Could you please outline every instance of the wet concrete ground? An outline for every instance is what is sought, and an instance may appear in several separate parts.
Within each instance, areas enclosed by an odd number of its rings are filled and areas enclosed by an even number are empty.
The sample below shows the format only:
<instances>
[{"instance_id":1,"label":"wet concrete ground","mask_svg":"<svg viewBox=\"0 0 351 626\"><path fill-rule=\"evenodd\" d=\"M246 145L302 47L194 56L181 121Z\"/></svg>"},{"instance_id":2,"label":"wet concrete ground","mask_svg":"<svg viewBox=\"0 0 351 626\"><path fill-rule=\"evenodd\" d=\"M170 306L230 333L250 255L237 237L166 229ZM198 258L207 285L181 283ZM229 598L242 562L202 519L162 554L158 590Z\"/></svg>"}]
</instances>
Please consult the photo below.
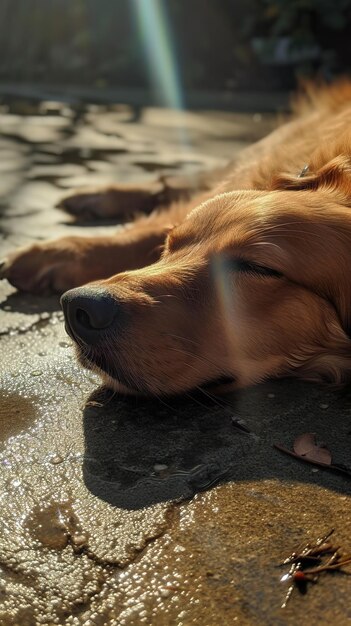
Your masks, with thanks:
<instances>
[{"instance_id":1,"label":"wet concrete ground","mask_svg":"<svg viewBox=\"0 0 351 626\"><path fill-rule=\"evenodd\" d=\"M99 388L99 379L78 367L70 340L65 334L57 297L38 298L19 294L4 281L0 285L1 352L0 455L0 625L9 626L53 625L190 625L213 626L236 623L246 625L345 624L351 623L351 577L337 572L323 576L302 595L296 590L286 608L281 608L287 589L277 565L300 541L304 543L335 527L335 543L351 553L350 477L298 462L272 447L275 442L290 448L297 434L313 432L330 447L334 462L351 466L351 406L349 393L338 393L294 381L271 382L237 394L216 399L200 395L158 402L144 399L121 399ZM139 119L127 107L92 107L80 111L45 102L39 106L3 108L0 118L1 253L23 243L67 233L87 233L112 227L77 225L53 206L66 190L85 184L116 181L154 181L164 173L171 175L220 165L273 126L271 116L216 113L183 114L181 122L186 131L179 134L177 117L164 110L145 110Z\"/></svg>"}]
</instances>

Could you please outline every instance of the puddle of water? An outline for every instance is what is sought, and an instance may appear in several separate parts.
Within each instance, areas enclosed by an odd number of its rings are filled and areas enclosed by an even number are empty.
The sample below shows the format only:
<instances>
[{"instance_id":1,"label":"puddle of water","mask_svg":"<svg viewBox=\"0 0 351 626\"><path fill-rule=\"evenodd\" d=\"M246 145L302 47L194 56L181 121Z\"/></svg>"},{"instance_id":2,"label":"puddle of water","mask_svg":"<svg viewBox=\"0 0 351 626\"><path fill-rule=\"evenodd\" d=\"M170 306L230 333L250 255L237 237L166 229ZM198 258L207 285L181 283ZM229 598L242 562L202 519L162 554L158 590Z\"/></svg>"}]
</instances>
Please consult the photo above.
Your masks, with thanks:
<instances>
[{"instance_id":1,"label":"puddle of water","mask_svg":"<svg viewBox=\"0 0 351 626\"><path fill-rule=\"evenodd\" d=\"M128 564L149 541L163 532L168 524L169 504L155 505L144 510L128 511L112 507L89 492L82 479L82 461L84 450L84 440L82 426L82 407L87 396L97 384L97 378L86 374L70 356L72 352L61 324L48 324L43 335L43 329L31 331L22 335L2 338L2 359L0 366L3 394L0 406L2 448L0 452L0 500L2 513L0 519L0 624L6 626L32 626L37 623L63 625L70 616L83 614L88 609L92 596L100 593L113 568ZM1 580L5 585L2 593Z\"/></svg>"},{"instance_id":2,"label":"puddle of water","mask_svg":"<svg viewBox=\"0 0 351 626\"><path fill-rule=\"evenodd\" d=\"M280 609L287 588L279 582L283 571L278 565L300 542L315 538L330 527L335 526L338 540L348 553L350 546L351 519L350 512L350 498L340 499L339 495L316 486L282 482L275 480L229 483L207 493L198 495L188 505L180 505L169 530L157 541L152 550L147 551L125 571L118 572L113 583L114 607L103 601L92 601L91 612L105 617L107 624L118 620L118 626L175 624L185 626L189 624L239 624L243 626L291 626L306 622L327 626L331 623L346 624L349 619L349 575L321 577L319 584L311 586L306 596L295 593L286 609ZM251 497L252 492L260 490L262 499Z\"/></svg>"}]
</instances>

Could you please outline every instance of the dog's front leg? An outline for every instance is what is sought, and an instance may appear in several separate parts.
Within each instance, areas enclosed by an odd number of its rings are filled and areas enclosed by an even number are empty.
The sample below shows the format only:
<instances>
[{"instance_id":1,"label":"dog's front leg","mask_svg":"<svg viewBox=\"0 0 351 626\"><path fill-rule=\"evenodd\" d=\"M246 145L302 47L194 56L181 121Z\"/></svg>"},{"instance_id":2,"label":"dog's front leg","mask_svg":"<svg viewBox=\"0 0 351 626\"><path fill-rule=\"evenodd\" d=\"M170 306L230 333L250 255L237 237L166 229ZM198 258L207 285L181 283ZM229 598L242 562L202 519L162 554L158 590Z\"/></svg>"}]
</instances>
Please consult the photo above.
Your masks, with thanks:
<instances>
[{"instance_id":1,"label":"dog's front leg","mask_svg":"<svg viewBox=\"0 0 351 626\"><path fill-rule=\"evenodd\" d=\"M43 294L52 292L61 293L71 288L79 286L95 280L103 279L124 271L135 269L151 264L158 259L168 229L164 225L146 226L144 222L110 236L101 237L81 237L71 236L33 244L14 251L0 264L0 278L6 279L19 290L39 294Z\"/></svg>"}]
</instances>

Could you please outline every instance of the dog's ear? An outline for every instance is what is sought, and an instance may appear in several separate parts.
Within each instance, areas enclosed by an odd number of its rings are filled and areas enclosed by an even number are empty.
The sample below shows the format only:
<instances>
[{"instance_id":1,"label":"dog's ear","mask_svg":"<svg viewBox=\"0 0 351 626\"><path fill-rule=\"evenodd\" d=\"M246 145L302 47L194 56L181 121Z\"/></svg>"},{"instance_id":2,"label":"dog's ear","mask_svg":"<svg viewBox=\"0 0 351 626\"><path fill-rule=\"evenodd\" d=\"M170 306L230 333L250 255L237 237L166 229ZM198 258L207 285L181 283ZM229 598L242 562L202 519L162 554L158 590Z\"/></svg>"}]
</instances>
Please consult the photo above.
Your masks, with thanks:
<instances>
[{"instance_id":1,"label":"dog's ear","mask_svg":"<svg viewBox=\"0 0 351 626\"><path fill-rule=\"evenodd\" d=\"M328 152L327 148L314 156L309 167L302 170L299 175L293 176L283 174L275 177L271 187L275 190L285 190L306 192L306 196L299 195L299 206L303 209L304 235L300 252L301 262L301 271L299 281L329 300L335 307L343 330L351 338L351 209L351 153L339 154L326 162ZM295 257L295 262L299 265L299 260Z\"/></svg>"},{"instance_id":2,"label":"dog's ear","mask_svg":"<svg viewBox=\"0 0 351 626\"><path fill-rule=\"evenodd\" d=\"M340 324L346 334L351 338L351 209L345 205L341 208L333 202L323 207L323 197L320 204L312 201L311 198L302 198L299 193L298 201L303 207L306 217L301 213L291 213L288 209L281 219L281 227L282 235L280 240L279 227L273 228L267 238L271 238L272 244L278 246L276 254L280 261L282 274L290 280L307 288L331 303L338 314ZM285 198L287 207L290 198Z\"/></svg>"},{"instance_id":3,"label":"dog's ear","mask_svg":"<svg viewBox=\"0 0 351 626\"><path fill-rule=\"evenodd\" d=\"M351 338L351 277L349 269L351 266L351 254L349 251L348 256L348 262L344 263L338 268L338 272L330 275L331 282L326 295L327 295L337 311L341 326L345 333ZM351 237L349 247L351 249Z\"/></svg>"},{"instance_id":4,"label":"dog's ear","mask_svg":"<svg viewBox=\"0 0 351 626\"><path fill-rule=\"evenodd\" d=\"M351 154L339 154L318 168L318 160L316 164L306 165L297 176L286 174L279 174L274 177L271 183L271 190L320 191L329 192L335 194L336 200L345 205L351 204Z\"/></svg>"},{"instance_id":5,"label":"dog's ear","mask_svg":"<svg viewBox=\"0 0 351 626\"><path fill-rule=\"evenodd\" d=\"M304 234L302 243L306 253L301 252L301 257L304 261L300 281L332 304L338 315L340 324L345 333L351 338L351 213L348 221L340 219L340 215L330 217L320 228L320 219L316 215L309 224L314 232L312 238L305 238ZM300 228L305 229L305 225Z\"/></svg>"}]
</instances>

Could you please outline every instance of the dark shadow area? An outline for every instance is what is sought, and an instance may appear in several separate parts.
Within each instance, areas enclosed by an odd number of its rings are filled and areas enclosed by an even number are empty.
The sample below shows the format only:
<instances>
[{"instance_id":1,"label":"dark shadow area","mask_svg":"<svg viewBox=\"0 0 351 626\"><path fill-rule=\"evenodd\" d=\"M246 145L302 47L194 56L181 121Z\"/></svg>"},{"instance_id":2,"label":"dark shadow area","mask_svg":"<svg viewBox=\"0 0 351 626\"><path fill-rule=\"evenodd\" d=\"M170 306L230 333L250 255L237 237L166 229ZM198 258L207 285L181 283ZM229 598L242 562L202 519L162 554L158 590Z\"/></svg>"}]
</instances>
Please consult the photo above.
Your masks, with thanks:
<instances>
[{"instance_id":1,"label":"dark shadow area","mask_svg":"<svg viewBox=\"0 0 351 626\"><path fill-rule=\"evenodd\" d=\"M274 478L278 480L309 482L344 493L351 492L351 479L298 461L281 453L272 446L278 442L290 449L296 436L307 432L315 432L318 440L325 442L332 453L333 462L351 466L351 424L349 404L345 395L327 392L319 387L295 381L278 381L269 383L228 396L210 398L203 395L167 399L163 401L140 398L121 398L102 388L90 396L84 411L85 455L83 469L85 484L93 494L115 506L128 509L137 509L171 499L185 499L222 481L240 481Z\"/></svg>"},{"instance_id":2,"label":"dark shadow area","mask_svg":"<svg viewBox=\"0 0 351 626\"><path fill-rule=\"evenodd\" d=\"M9 295L0 303L0 311L2 310L8 312L19 312L28 315L39 314L43 313L48 314L59 311L61 311L60 296L57 295L37 296L23 292L17 291Z\"/></svg>"}]
</instances>

